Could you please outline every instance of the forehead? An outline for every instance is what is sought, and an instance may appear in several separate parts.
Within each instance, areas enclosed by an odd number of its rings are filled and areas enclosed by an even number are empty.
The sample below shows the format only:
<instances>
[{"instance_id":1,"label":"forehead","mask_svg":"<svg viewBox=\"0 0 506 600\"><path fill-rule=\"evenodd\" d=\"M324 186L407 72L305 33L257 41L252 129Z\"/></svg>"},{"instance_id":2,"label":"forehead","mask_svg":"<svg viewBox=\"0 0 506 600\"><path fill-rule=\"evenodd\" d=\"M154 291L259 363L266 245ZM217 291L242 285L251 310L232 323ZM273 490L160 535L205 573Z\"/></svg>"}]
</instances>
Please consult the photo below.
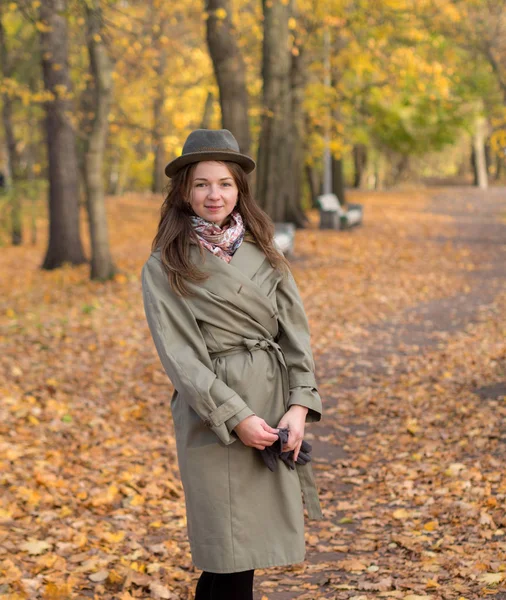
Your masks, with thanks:
<instances>
[{"instance_id":1,"label":"forehead","mask_svg":"<svg viewBox=\"0 0 506 600\"><path fill-rule=\"evenodd\" d=\"M194 179L201 177L201 178L212 179L220 179L226 177L233 177L229 170L227 166L223 163L215 161L202 161L197 164L194 173Z\"/></svg>"}]
</instances>

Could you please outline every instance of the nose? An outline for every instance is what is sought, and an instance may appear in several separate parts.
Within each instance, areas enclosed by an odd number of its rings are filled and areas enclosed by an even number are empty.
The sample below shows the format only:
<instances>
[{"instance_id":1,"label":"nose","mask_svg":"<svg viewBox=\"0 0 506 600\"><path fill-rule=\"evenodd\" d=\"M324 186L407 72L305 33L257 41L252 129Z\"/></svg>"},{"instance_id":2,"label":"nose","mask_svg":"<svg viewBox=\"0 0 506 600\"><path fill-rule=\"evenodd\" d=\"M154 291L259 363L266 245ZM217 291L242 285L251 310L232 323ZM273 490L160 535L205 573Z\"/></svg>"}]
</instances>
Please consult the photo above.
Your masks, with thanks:
<instances>
[{"instance_id":1,"label":"nose","mask_svg":"<svg viewBox=\"0 0 506 600\"><path fill-rule=\"evenodd\" d=\"M208 198L211 199L218 199L220 198L219 189L217 185L211 184L209 187L208 194Z\"/></svg>"}]
</instances>

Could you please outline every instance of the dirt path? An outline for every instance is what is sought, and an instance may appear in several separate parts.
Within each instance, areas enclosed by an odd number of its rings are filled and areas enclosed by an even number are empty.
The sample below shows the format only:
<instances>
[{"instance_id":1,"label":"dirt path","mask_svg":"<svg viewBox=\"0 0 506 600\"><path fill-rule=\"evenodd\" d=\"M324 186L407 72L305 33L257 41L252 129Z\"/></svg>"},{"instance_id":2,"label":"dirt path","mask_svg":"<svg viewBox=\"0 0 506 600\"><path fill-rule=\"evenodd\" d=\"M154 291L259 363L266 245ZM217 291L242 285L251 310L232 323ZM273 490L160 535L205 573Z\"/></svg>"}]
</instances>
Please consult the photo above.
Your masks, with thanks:
<instances>
[{"instance_id":1,"label":"dirt path","mask_svg":"<svg viewBox=\"0 0 506 600\"><path fill-rule=\"evenodd\" d=\"M473 465L484 472L494 468L506 457L504 429L490 433L486 440L476 433L474 448L457 449L467 429L461 422L455 440L445 427L466 402L487 405L479 415L485 420L487 410L500 421L496 408L506 395L506 357L501 355L486 375L475 361L465 375L455 376L474 349L482 360L504 340L504 306L496 301L506 289L506 189L497 189L487 192L458 188L434 192L426 217L445 215L453 220L447 234L432 236L430 243L472 257L470 265L455 264L465 279L465 290L450 297L428 299L359 330L345 350L337 345L318 359L318 375L325 401L325 420L309 429L317 459L314 465L323 499L325 522L309 525L307 562L304 567L260 575L256 598L275 600L333 598L364 600L371 598L480 598L484 593L506 598L500 587L502 577L482 579L499 567L492 556L473 565L465 536L459 541L459 523L444 528L444 516L433 508L446 497L447 488L427 479L427 470L464 472ZM500 489L490 493L490 508L506 490ZM506 556L495 550L495 559L506 570ZM502 535L500 513L492 527ZM478 341L490 335L490 345L478 347ZM489 513L481 510L481 522L484 530ZM419 479L423 481L425 496L416 490ZM442 553L441 548L452 541L454 549ZM494 539L493 534L484 533L482 543ZM429 538L425 545L418 546L419 538ZM505 553L506 544L497 547ZM438 559L431 563L431 553Z\"/></svg>"}]
</instances>

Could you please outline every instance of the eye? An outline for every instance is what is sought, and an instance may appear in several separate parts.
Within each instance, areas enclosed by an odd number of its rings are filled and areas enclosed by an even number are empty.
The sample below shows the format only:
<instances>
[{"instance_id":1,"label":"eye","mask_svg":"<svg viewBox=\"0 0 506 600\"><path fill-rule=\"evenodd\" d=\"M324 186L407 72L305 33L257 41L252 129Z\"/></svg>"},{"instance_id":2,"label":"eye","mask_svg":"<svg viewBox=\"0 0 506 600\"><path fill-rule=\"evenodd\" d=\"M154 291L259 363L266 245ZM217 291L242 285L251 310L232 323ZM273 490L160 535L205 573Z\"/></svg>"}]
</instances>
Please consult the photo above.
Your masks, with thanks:
<instances>
[{"instance_id":1,"label":"eye","mask_svg":"<svg viewBox=\"0 0 506 600\"><path fill-rule=\"evenodd\" d=\"M224 182L223 185L226 186L230 187L232 185L228 182Z\"/></svg>"},{"instance_id":2,"label":"eye","mask_svg":"<svg viewBox=\"0 0 506 600\"><path fill-rule=\"evenodd\" d=\"M205 186L205 183L199 182L201 183L198 183L194 186L197 187L201 187Z\"/></svg>"}]
</instances>

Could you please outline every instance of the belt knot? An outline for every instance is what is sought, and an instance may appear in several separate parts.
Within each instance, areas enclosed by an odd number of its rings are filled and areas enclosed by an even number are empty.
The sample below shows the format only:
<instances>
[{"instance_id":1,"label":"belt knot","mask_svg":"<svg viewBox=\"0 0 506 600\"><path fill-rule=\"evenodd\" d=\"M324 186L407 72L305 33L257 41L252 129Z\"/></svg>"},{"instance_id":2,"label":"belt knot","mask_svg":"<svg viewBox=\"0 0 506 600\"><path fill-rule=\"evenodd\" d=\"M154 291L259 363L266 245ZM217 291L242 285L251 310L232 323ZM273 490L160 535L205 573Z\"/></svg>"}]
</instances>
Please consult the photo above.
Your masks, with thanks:
<instances>
[{"instance_id":1,"label":"belt knot","mask_svg":"<svg viewBox=\"0 0 506 600\"><path fill-rule=\"evenodd\" d=\"M256 350L259 349L263 350L267 350L271 347L270 340L264 339L253 339L243 338L243 342L248 351Z\"/></svg>"}]
</instances>

